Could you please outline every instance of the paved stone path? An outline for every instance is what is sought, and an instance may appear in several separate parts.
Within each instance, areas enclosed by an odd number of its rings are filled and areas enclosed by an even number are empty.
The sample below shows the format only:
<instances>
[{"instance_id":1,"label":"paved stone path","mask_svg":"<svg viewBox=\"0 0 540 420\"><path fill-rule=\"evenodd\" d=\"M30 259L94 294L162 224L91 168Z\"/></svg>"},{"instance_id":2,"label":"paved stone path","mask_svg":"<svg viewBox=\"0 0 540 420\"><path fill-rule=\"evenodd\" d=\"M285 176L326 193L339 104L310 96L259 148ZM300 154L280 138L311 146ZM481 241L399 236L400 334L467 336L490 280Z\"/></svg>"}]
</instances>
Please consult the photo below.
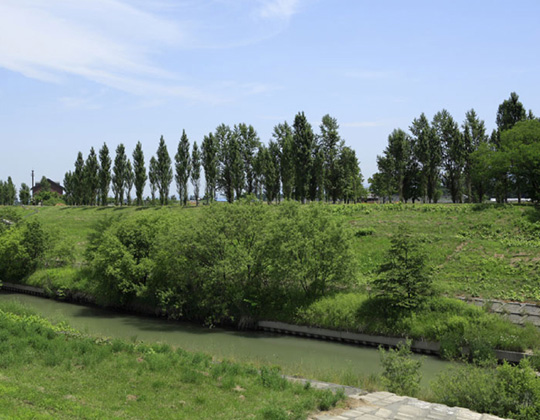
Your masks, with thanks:
<instances>
[{"instance_id":1,"label":"paved stone path","mask_svg":"<svg viewBox=\"0 0 540 420\"><path fill-rule=\"evenodd\" d=\"M363 395L350 395L350 397L358 400L358 406L349 410L340 413L322 414L313 416L310 420L376 420L385 419L408 420L420 419L431 420L447 420L451 419L460 420L497 420L502 418L491 415L476 413L467 409L456 407L450 407L439 404L428 403L414 398L401 396L387 392L376 392Z\"/></svg>"}]
</instances>

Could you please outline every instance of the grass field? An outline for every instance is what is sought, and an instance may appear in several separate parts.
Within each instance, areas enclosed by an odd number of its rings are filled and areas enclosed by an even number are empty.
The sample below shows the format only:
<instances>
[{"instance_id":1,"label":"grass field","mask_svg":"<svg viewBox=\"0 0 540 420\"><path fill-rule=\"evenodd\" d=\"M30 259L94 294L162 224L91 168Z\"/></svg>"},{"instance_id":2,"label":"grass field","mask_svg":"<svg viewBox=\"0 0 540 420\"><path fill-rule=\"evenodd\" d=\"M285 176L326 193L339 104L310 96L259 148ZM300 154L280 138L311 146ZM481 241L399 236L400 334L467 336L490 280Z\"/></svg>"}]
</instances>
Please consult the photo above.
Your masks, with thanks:
<instances>
[{"instance_id":1,"label":"grass field","mask_svg":"<svg viewBox=\"0 0 540 420\"><path fill-rule=\"evenodd\" d=\"M396 232L399 225L405 223L425 246L436 287L442 293L451 296L462 295L523 301L540 301L540 212L532 206L507 205L429 204L391 204L385 205L329 205L325 207L352 230L355 235L353 247L358 267L357 286L369 289L369 282L376 277L376 271L389 247L391 235ZM145 212L157 215L178 212L188 218L197 218L200 209L171 206L162 208L110 207L103 208L81 207L68 207L14 208L22 217L39 219L56 242L72 250L75 261L72 267L64 267L59 269L39 270L26 281L31 284L41 285L45 284L75 286L78 281L84 282L84 277L77 274L78 269L84 265L84 254L89 236L98 222L106 218L120 218L129 217Z\"/></svg>"},{"instance_id":2,"label":"grass field","mask_svg":"<svg viewBox=\"0 0 540 420\"><path fill-rule=\"evenodd\" d=\"M218 363L209 356L201 353L190 353L161 344L146 344L84 336L64 325L53 325L44 319L31 314L23 306L11 304L0 307L0 419L193 419L303 419L310 412L333 407L343 396L292 383L282 378L276 368L255 366L224 361Z\"/></svg>"}]
</instances>

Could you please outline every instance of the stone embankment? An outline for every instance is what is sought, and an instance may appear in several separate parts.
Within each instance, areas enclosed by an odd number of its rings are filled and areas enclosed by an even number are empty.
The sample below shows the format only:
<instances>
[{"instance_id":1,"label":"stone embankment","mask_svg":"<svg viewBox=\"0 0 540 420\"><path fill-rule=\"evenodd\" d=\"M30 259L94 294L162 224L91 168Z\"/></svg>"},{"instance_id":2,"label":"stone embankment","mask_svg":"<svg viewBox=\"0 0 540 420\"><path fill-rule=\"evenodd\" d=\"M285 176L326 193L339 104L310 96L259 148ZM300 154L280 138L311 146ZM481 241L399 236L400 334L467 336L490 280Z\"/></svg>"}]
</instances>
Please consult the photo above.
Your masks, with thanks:
<instances>
[{"instance_id":1,"label":"stone embankment","mask_svg":"<svg viewBox=\"0 0 540 420\"><path fill-rule=\"evenodd\" d=\"M373 392L375 393L350 395L356 402L351 409L345 410L334 410L329 413L322 413L312 416L309 420L368 420L389 419L412 420L416 419L437 420L499 420L502 418L487 414L480 414L464 408L456 407L449 407L445 405L430 403L410 397L400 396L387 392Z\"/></svg>"},{"instance_id":2,"label":"stone embankment","mask_svg":"<svg viewBox=\"0 0 540 420\"><path fill-rule=\"evenodd\" d=\"M531 323L537 327L540 327L540 306L530 303L508 302L497 300L487 300L479 298L464 298L460 297L460 299L475 306L486 307L491 312L499 314L516 324L523 325L527 322Z\"/></svg>"}]
</instances>

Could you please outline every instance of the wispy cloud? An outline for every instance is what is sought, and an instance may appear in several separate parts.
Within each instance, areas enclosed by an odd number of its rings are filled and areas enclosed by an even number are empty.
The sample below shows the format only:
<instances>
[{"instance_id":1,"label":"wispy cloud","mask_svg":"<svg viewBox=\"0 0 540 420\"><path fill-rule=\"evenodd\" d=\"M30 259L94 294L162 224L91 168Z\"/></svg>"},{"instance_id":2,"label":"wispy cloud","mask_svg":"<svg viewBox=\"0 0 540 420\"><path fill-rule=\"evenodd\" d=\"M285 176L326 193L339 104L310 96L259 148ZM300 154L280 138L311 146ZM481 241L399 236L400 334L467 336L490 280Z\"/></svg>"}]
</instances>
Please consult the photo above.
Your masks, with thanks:
<instances>
[{"instance_id":1,"label":"wispy cloud","mask_svg":"<svg viewBox=\"0 0 540 420\"><path fill-rule=\"evenodd\" d=\"M218 103L230 100L227 90L221 92L208 89L219 81L192 80L176 66L168 67L166 57L180 55L186 50L207 43L212 43L211 32L202 29L217 27L206 17L209 6L188 0L172 2L165 0L145 7L145 3L138 0L31 0L1 0L0 5L0 66L31 78L54 83L63 83L68 77L78 77L105 86L136 95L155 97L179 97L191 100ZM269 20L289 19L295 12L299 0L261 0L260 2L246 3L249 11L243 15L246 16L254 10ZM255 82L244 86L250 94L260 94L272 89L263 82ZM236 14L239 4L225 2L220 7ZM219 35L227 28L220 28L212 35L225 45L228 41ZM75 105L76 101L65 99L64 103L69 106ZM174 14L162 12L170 7L174 7Z\"/></svg>"},{"instance_id":2,"label":"wispy cloud","mask_svg":"<svg viewBox=\"0 0 540 420\"><path fill-rule=\"evenodd\" d=\"M258 11L259 15L264 18L290 19L298 10L300 0L263 0L260 8Z\"/></svg>"}]
</instances>

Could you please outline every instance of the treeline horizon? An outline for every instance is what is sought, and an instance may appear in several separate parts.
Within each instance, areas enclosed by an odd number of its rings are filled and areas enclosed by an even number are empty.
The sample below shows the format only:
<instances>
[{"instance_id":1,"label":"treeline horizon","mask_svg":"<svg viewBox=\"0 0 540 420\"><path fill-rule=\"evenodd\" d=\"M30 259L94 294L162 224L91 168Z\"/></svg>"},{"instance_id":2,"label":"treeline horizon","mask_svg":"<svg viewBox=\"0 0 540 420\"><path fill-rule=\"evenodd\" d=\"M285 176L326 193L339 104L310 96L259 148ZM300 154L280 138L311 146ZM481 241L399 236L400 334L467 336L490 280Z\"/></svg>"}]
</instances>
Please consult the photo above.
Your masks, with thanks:
<instances>
[{"instance_id":1,"label":"treeline horizon","mask_svg":"<svg viewBox=\"0 0 540 420\"><path fill-rule=\"evenodd\" d=\"M498 203L506 202L510 196L517 197L520 203L524 196L537 202L540 197L540 121L529 109L527 113L517 94L513 91L509 98L499 105L496 117L497 128L488 136L484 121L479 119L474 109L468 110L461 128L446 109L437 112L430 123L424 112L414 120L409 128L410 134L398 127L388 136L388 144L382 155L377 156L378 171L369 180L371 192L387 201L396 194L401 202L413 201L438 202L444 186L454 203L469 202L482 202L488 197L495 197Z\"/></svg>"},{"instance_id":2,"label":"treeline horizon","mask_svg":"<svg viewBox=\"0 0 540 420\"><path fill-rule=\"evenodd\" d=\"M346 145L339 133L339 126L336 119L325 114L316 134L302 111L295 116L293 126L285 122L274 126L272 138L267 145L262 143L253 126L241 123L232 127L222 124L203 138L201 146L195 141L191 144L184 129L172 159L162 135L155 155L150 158L147 171L141 142L137 143L130 160L122 143L117 146L113 160L107 144L103 145L97 154L92 146L85 161L82 152L78 153L74 170L67 172L64 178L65 198L67 204L80 205L105 205L109 203L109 189L113 192L115 205L132 204L132 189L135 193L135 205L145 204L143 193L148 181L150 189L149 202L165 205L169 203L171 184L175 181L177 196L181 204L186 205L188 200L188 182L193 186L193 197L196 203L201 199L212 203L220 192L229 203L251 194L269 202L292 199L302 202L310 201L357 202L366 195L361 172L355 151ZM205 187L202 195L200 183L204 175Z\"/></svg>"},{"instance_id":3,"label":"treeline horizon","mask_svg":"<svg viewBox=\"0 0 540 420\"><path fill-rule=\"evenodd\" d=\"M62 201L74 205L132 204L132 190L136 206L151 203L167 204L171 200L185 204L192 197L198 206L200 198L211 203L221 194L228 202L250 195L269 202L278 202L283 199L293 199L298 201L357 202L367 197L356 152L345 144L339 133L338 121L328 114L324 116L316 134L303 112L298 112L292 126L285 122L276 125L268 145L262 143L253 126L241 123L232 127L222 124L203 138L200 148L195 140L192 145L184 129L172 160L162 135L155 155L150 158L147 171L141 142L137 143L130 160L122 143L117 146L114 161L105 142L97 154L93 146L86 159L78 152L74 170L66 173L64 179L65 195L61 197L51 193L36 197L32 201L53 204ZM481 202L494 196L498 203L507 202L508 197L527 198L537 202L540 198L540 120L530 111L526 111L517 94L513 92L499 105L496 117L497 127L488 136L484 121L480 119L473 108L466 113L461 127L446 109L437 112L430 122L424 113L412 121L409 132L397 127L389 136L386 149L377 158L378 172L368 179L370 193L386 202L397 198L400 202L417 201L436 203L444 193L449 195L454 203L467 202ZM17 197L16 187L9 176L6 182L0 181L0 205L13 204ZM31 202L30 187L22 183L18 198L23 205ZM169 194L174 180L178 196ZM150 188L150 197L143 197L147 182ZM193 185L193 195L188 197L188 184ZM113 198L108 196L112 188Z\"/></svg>"}]
</instances>

